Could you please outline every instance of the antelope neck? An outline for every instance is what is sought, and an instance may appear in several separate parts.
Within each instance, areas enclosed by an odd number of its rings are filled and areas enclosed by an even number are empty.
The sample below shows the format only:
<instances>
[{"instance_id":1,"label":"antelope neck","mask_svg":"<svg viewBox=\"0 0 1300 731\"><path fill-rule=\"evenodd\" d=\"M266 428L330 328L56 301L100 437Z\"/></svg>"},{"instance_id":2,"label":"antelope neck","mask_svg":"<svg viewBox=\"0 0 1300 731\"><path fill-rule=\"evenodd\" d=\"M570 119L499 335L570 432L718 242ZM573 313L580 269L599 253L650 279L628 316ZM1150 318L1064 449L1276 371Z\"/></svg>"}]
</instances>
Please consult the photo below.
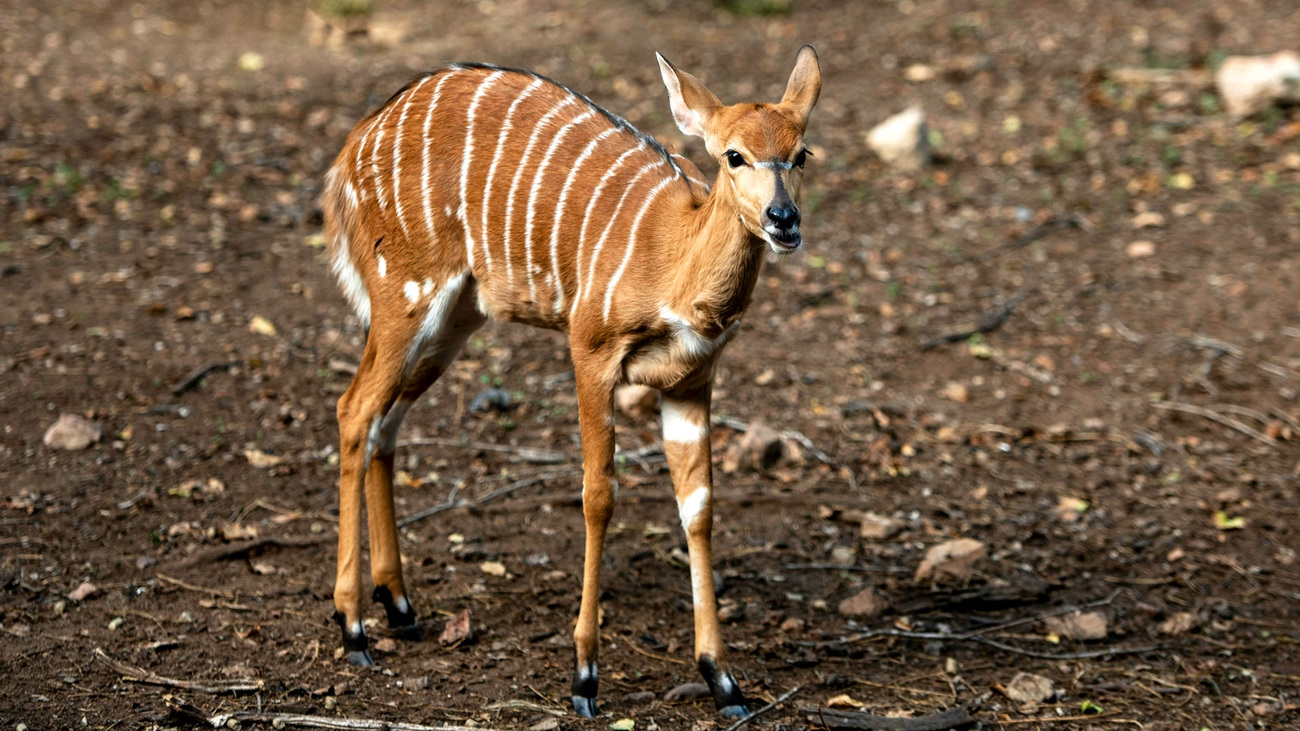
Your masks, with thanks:
<instances>
[{"instance_id":1,"label":"antelope neck","mask_svg":"<svg viewBox=\"0 0 1300 731\"><path fill-rule=\"evenodd\" d=\"M709 196L702 204L665 219L684 222L664 232L668 265L665 304L680 316L689 320L701 334L717 334L732 324L747 306L761 266L764 244L747 229L737 212L732 189L722 181L723 172L719 170L719 176Z\"/></svg>"}]
</instances>

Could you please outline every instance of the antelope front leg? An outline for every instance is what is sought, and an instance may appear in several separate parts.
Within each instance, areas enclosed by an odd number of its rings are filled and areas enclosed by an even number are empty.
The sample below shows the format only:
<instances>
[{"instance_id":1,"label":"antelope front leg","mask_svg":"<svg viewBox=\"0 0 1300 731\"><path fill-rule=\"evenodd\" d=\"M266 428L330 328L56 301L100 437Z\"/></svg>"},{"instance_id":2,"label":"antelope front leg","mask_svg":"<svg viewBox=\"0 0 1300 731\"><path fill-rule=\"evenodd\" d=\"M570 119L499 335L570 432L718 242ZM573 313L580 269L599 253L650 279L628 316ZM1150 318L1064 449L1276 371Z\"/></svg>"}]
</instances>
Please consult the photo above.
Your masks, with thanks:
<instances>
[{"instance_id":1,"label":"antelope front leg","mask_svg":"<svg viewBox=\"0 0 1300 731\"><path fill-rule=\"evenodd\" d=\"M575 378L578 398L583 457L583 508L586 532L581 606L574 634L576 660L572 691L573 707L580 717L594 718L597 713L597 660L599 641L599 620L600 572L607 527L613 512L616 487L614 472L613 380L597 364L583 362L575 355Z\"/></svg>"},{"instance_id":2,"label":"antelope front leg","mask_svg":"<svg viewBox=\"0 0 1300 731\"><path fill-rule=\"evenodd\" d=\"M725 718L742 718L749 715L743 696L725 661L725 647L720 635L712 567L712 487L709 424L711 389L707 384L684 392L663 393L661 405L664 449L669 465L682 524L687 537L694 608L695 654L699 670L710 688L717 708Z\"/></svg>"}]
</instances>

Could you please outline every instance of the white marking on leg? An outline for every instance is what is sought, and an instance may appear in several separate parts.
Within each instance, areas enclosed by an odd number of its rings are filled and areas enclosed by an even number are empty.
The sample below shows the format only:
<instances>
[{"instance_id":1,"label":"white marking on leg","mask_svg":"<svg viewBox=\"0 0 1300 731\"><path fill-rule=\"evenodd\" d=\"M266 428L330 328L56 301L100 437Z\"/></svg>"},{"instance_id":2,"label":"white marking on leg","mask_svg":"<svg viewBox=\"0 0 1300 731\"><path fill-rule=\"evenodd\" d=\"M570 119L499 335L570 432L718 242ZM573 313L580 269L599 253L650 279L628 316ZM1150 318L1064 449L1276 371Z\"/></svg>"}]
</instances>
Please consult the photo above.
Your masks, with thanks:
<instances>
[{"instance_id":1,"label":"white marking on leg","mask_svg":"<svg viewBox=\"0 0 1300 731\"><path fill-rule=\"evenodd\" d=\"M368 328L370 323L370 302L365 282L351 258L348 239L345 234L339 234L339 239L332 252L331 268L345 297L349 302L364 327Z\"/></svg>"},{"instance_id":2,"label":"white marking on leg","mask_svg":"<svg viewBox=\"0 0 1300 731\"><path fill-rule=\"evenodd\" d=\"M513 127L513 119L519 105L533 93L543 83L541 79L534 79L512 103L508 109L500 132L485 184L482 208L482 223L481 236L484 240L485 264L490 268L492 261L488 240L488 227L489 205L492 189L492 184L504 149L504 145ZM507 276L511 274L512 267L507 250L506 254Z\"/></svg>"},{"instance_id":3,"label":"white marking on leg","mask_svg":"<svg viewBox=\"0 0 1300 731\"><path fill-rule=\"evenodd\" d=\"M401 138L404 124L411 105L418 92L432 77L423 78L413 89L407 92L407 99L402 108L394 133L393 151L392 190L395 213L400 227L409 240L409 231L404 220L399 192L401 152Z\"/></svg>"},{"instance_id":4,"label":"white marking on leg","mask_svg":"<svg viewBox=\"0 0 1300 731\"><path fill-rule=\"evenodd\" d=\"M430 195L430 154L432 146L430 138L431 121L442 91L442 86L447 80L456 75L456 70L443 75L435 86L433 95L426 114L423 126L422 148L423 152L421 182L421 192L425 220L431 242L435 236L435 230Z\"/></svg>"},{"instance_id":5,"label":"white marking on leg","mask_svg":"<svg viewBox=\"0 0 1300 731\"><path fill-rule=\"evenodd\" d=\"M382 255L378 255L377 260L377 269L379 278L382 279L386 277L387 267L386 258Z\"/></svg>"},{"instance_id":6,"label":"white marking on leg","mask_svg":"<svg viewBox=\"0 0 1300 731\"><path fill-rule=\"evenodd\" d=\"M460 295L470 274L466 270L450 278L441 286L431 302L408 352L407 365L408 369L417 362L425 345L443 329L450 314L451 309Z\"/></svg>"},{"instance_id":7,"label":"white marking on leg","mask_svg":"<svg viewBox=\"0 0 1300 731\"><path fill-rule=\"evenodd\" d=\"M420 294L420 286L418 282L408 280L403 286L403 292L405 296L411 304L415 304L419 300Z\"/></svg>"},{"instance_id":8,"label":"white marking on leg","mask_svg":"<svg viewBox=\"0 0 1300 731\"><path fill-rule=\"evenodd\" d=\"M411 613L411 605L405 596L398 596L393 603L398 612L404 615Z\"/></svg>"},{"instance_id":9,"label":"white marking on leg","mask_svg":"<svg viewBox=\"0 0 1300 731\"><path fill-rule=\"evenodd\" d=\"M527 204L525 222L525 246L527 253L532 251L532 234L536 199L550 161L558 147L571 130L592 117L596 113L590 110L568 122L558 130L548 146L539 164L532 183ZM552 270L558 283L558 264L554 245L551 249ZM562 298L562 291L556 288L556 298ZM558 313L559 304L557 299L556 309ZM531 253L528 260L531 261Z\"/></svg>"},{"instance_id":10,"label":"white marking on leg","mask_svg":"<svg viewBox=\"0 0 1300 731\"><path fill-rule=\"evenodd\" d=\"M550 121L563 109L574 102L574 97L567 97L554 107L537 122L522 155L519 160L508 198L503 239L505 243L505 256L507 260L507 280L513 283L513 271L510 264L510 249L509 245L512 215L516 196L523 171L540 135ZM536 302L535 285L531 269L528 265L531 261L531 251L526 251L525 268L528 278L530 301Z\"/></svg>"},{"instance_id":11,"label":"white marking on leg","mask_svg":"<svg viewBox=\"0 0 1300 731\"><path fill-rule=\"evenodd\" d=\"M662 432L664 442L686 443L691 444L700 442L708 436L709 429L707 424L697 422L689 417L684 403L665 397L661 401L661 410Z\"/></svg>"},{"instance_id":12,"label":"white marking on leg","mask_svg":"<svg viewBox=\"0 0 1300 731\"><path fill-rule=\"evenodd\" d=\"M596 203L608 182L630 155L645 148L643 143L623 152L602 176L593 192L586 208L580 229L577 251L575 261L575 291L573 304L570 313L571 317L575 311L583 290L582 269L582 253L588 224Z\"/></svg>"},{"instance_id":13,"label":"white marking on leg","mask_svg":"<svg viewBox=\"0 0 1300 731\"><path fill-rule=\"evenodd\" d=\"M349 632L352 637L360 636L364 634L364 629L362 623L359 621L353 621L349 627Z\"/></svg>"},{"instance_id":14,"label":"white marking on leg","mask_svg":"<svg viewBox=\"0 0 1300 731\"><path fill-rule=\"evenodd\" d=\"M711 489L705 485L697 488L684 498L679 500L679 515L684 530L689 533L701 517L705 509L709 505L711 497Z\"/></svg>"},{"instance_id":15,"label":"white marking on leg","mask_svg":"<svg viewBox=\"0 0 1300 731\"><path fill-rule=\"evenodd\" d=\"M474 148L473 140L477 109L483 97L504 73L503 71L494 71L478 87L467 110L467 123L464 149L462 155L462 164L460 176L460 199L458 213L464 232L468 263L472 270L474 264L474 246L472 234L467 219L467 200L468 174ZM484 247L488 246L485 239Z\"/></svg>"},{"instance_id":16,"label":"white marking on leg","mask_svg":"<svg viewBox=\"0 0 1300 731\"><path fill-rule=\"evenodd\" d=\"M669 178L661 181L651 190L637 215L634 219L629 232L626 250L622 262L613 275L607 287L603 312L603 318L607 321L610 313L614 292L631 259L635 247L637 231L644 216L659 193L675 179Z\"/></svg>"},{"instance_id":17,"label":"white marking on leg","mask_svg":"<svg viewBox=\"0 0 1300 731\"><path fill-rule=\"evenodd\" d=\"M564 302L563 284L558 265L558 241L560 227L570 189L576 178L577 172L590 157L599 143L603 140L617 132L618 128L609 128L590 141L574 163L562 187L557 206L550 239L550 249L553 271L556 281L560 283L557 289L557 296L554 302L554 313L559 314ZM577 294L575 289L575 299Z\"/></svg>"},{"instance_id":18,"label":"white marking on leg","mask_svg":"<svg viewBox=\"0 0 1300 731\"><path fill-rule=\"evenodd\" d=\"M625 203L633 191L637 182L645 175L658 167L660 163L654 162L642 167L632 179L628 182L605 227L592 252L587 279L588 284L583 295L584 299L589 300L591 295L593 282L600 253L614 226Z\"/></svg>"}]
</instances>

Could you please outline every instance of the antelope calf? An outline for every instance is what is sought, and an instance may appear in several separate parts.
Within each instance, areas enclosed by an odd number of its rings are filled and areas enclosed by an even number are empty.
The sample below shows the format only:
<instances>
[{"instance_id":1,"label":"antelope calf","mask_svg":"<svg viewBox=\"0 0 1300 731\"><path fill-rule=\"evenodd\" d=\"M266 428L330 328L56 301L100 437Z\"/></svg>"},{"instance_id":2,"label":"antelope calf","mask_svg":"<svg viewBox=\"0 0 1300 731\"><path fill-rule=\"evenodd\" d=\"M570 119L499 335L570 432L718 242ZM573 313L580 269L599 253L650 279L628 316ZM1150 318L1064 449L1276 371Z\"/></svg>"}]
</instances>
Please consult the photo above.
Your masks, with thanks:
<instances>
[{"instance_id":1,"label":"antelope calf","mask_svg":"<svg viewBox=\"0 0 1300 731\"><path fill-rule=\"evenodd\" d=\"M712 485L709 433L713 367L749 303L766 247L784 255L801 247L799 193L805 159L804 131L820 90L820 72L814 47L802 46L780 103L724 105L700 81L657 56L674 119L683 133L701 137L721 168L711 188L693 164L572 89L528 71L463 63L417 78L355 127L327 176L322 202L333 271L368 332L364 354L350 387L339 401L340 467L339 546L334 600L347 656L354 664L372 664L362 621L360 526L363 486L368 510L373 598L385 606L389 625L400 638L420 638L400 564L391 487L396 436L408 408L445 372L469 335L491 317L567 332L575 373L583 456L583 506L586 536L581 605L574 635L577 656L571 699L579 716L596 715L599 571L616 493L613 392L619 383L646 384L662 391L663 443L689 548L697 664L723 716L746 716L745 700L726 663L719 631L711 565Z\"/></svg>"}]
</instances>

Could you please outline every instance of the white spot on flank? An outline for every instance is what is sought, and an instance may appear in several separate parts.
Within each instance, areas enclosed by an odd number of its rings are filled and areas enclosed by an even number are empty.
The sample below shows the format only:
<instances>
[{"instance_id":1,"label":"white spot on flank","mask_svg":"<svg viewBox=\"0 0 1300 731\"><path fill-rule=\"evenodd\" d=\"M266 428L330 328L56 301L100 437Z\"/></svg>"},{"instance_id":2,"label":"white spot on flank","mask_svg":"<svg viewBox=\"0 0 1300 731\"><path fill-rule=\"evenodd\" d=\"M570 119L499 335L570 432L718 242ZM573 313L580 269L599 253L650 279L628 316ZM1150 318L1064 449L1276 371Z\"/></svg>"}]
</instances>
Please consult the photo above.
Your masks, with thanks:
<instances>
[{"instance_id":1,"label":"white spot on flank","mask_svg":"<svg viewBox=\"0 0 1300 731\"><path fill-rule=\"evenodd\" d=\"M409 239L409 231L404 220L399 192L401 152L401 138L404 124L411 105L418 92L432 77L426 77L409 92L396 126L394 134L393 153L392 190L395 212L399 225L403 232Z\"/></svg>"},{"instance_id":2,"label":"white spot on flank","mask_svg":"<svg viewBox=\"0 0 1300 731\"><path fill-rule=\"evenodd\" d=\"M421 296L427 296L432 292L433 288L433 284L432 279L426 278L422 284L421 289Z\"/></svg>"},{"instance_id":3,"label":"white spot on flank","mask_svg":"<svg viewBox=\"0 0 1300 731\"><path fill-rule=\"evenodd\" d=\"M472 268L474 263L474 246L472 234L467 219L467 200L468 174L474 148L473 139L477 108L486 93L505 72L495 71L486 78L478 87L467 110L467 125L460 177L459 217L462 223L469 266ZM487 244L485 239L484 248Z\"/></svg>"},{"instance_id":4,"label":"white spot on flank","mask_svg":"<svg viewBox=\"0 0 1300 731\"><path fill-rule=\"evenodd\" d=\"M447 80L456 75L456 70L443 75L436 85L424 120L422 144L423 155L421 181L421 193L425 220L431 241L434 237L435 231L430 194L430 153L432 146L430 139L430 133L432 118L440 97L443 85Z\"/></svg>"},{"instance_id":5,"label":"white spot on flank","mask_svg":"<svg viewBox=\"0 0 1300 731\"><path fill-rule=\"evenodd\" d=\"M503 238L505 245L505 255L507 262L507 278L512 282L513 274L509 245L511 224L516 194L525 168L540 135L550 121L563 109L574 102L574 97L567 97L554 107L537 122L521 157L510 189L505 219ZM536 301L535 285L531 270L527 267L531 262L531 249L526 248L525 259L525 270L528 275L529 293L530 301Z\"/></svg>"},{"instance_id":6,"label":"white spot on flank","mask_svg":"<svg viewBox=\"0 0 1300 731\"><path fill-rule=\"evenodd\" d=\"M660 163L656 161L643 166L627 184L606 225L592 252L587 279L588 285L583 295L584 299L590 299L598 258L603 247L610 234L625 203L631 194L637 182L646 174L658 167Z\"/></svg>"},{"instance_id":7,"label":"white spot on flank","mask_svg":"<svg viewBox=\"0 0 1300 731\"><path fill-rule=\"evenodd\" d=\"M681 402L666 397L662 399L661 410L663 440L667 442L688 443L696 443L707 437L709 431L707 425L690 419Z\"/></svg>"},{"instance_id":8,"label":"white spot on flank","mask_svg":"<svg viewBox=\"0 0 1300 731\"><path fill-rule=\"evenodd\" d=\"M387 265L385 257L380 254L377 258L377 264L378 276L382 279L386 277Z\"/></svg>"},{"instance_id":9,"label":"white spot on flank","mask_svg":"<svg viewBox=\"0 0 1300 731\"><path fill-rule=\"evenodd\" d=\"M555 276L558 282L560 276L557 257L559 232L569 191L577 175L578 171L592 154L599 143L606 138L617 132L618 128L611 128L606 130L589 142L572 166L561 189L550 238L550 246L551 258ZM563 305L563 286L558 290L554 305L554 312L558 314Z\"/></svg>"},{"instance_id":10,"label":"white spot on flank","mask_svg":"<svg viewBox=\"0 0 1300 731\"><path fill-rule=\"evenodd\" d=\"M636 147L628 149L620 155L602 176L592 194L586 207L579 234L579 238L575 262L575 290L574 299L570 314L575 312L583 290L581 272L582 274L582 255L588 223L597 202L607 183L630 155L644 148L644 143L639 143Z\"/></svg>"},{"instance_id":11,"label":"white spot on flank","mask_svg":"<svg viewBox=\"0 0 1300 731\"><path fill-rule=\"evenodd\" d=\"M701 486L685 497L679 500L679 514L684 531L689 532L695 525L697 520L701 518L703 512L710 502L711 492L709 487Z\"/></svg>"},{"instance_id":12,"label":"white spot on flank","mask_svg":"<svg viewBox=\"0 0 1300 731\"><path fill-rule=\"evenodd\" d=\"M571 130L592 117L596 113L590 110L568 122L558 130L548 146L535 173L527 204L525 222L525 251L532 251L532 238L536 199L545 175L546 169L556 150ZM554 281L558 284L559 270L556 250L553 239L550 254L552 269L555 275ZM555 290L556 304L554 309L558 312L563 296L562 289L557 286Z\"/></svg>"},{"instance_id":13,"label":"white spot on flank","mask_svg":"<svg viewBox=\"0 0 1300 731\"><path fill-rule=\"evenodd\" d=\"M484 240L485 262L489 268L492 262L490 251L487 244L488 238L488 226L489 206L492 190L492 185L503 151L505 142L513 128L513 119L518 106L534 92L543 83L541 79L534 79L512 103L509 107L499 134L496 148L489 169L485 184L482 207L482 225L481 236ZM507 252L507 268L509 273L511 266Z\"/></svg>"},{"instance_id":14,"label":"white spot on flank","mask_svg":"<svg viewBox=\"0 0 1300 731\"><path fill-rule=\"evenodd\" d=\"M419 300L420 294L420 285L414 281L407 281L403 286L403 292L408 301L412 304L414 304Z\"/></svg>"},{"instance_id":15,"label":"white spot on flank","mask_svg":"<svg viewBox=\"0 0 1300 731\"><path fill-rule=\"evenodd\" d=\"M611 279L607 287L603 313L603 317L607 321L611 310L612 298L618 284L630 261L635 247L637 231L642 220L654 200L661 191L675 179L670 178L663 180L651 190L641 208L632 223L623 260Z\"/></svg>"}]
</instances>

